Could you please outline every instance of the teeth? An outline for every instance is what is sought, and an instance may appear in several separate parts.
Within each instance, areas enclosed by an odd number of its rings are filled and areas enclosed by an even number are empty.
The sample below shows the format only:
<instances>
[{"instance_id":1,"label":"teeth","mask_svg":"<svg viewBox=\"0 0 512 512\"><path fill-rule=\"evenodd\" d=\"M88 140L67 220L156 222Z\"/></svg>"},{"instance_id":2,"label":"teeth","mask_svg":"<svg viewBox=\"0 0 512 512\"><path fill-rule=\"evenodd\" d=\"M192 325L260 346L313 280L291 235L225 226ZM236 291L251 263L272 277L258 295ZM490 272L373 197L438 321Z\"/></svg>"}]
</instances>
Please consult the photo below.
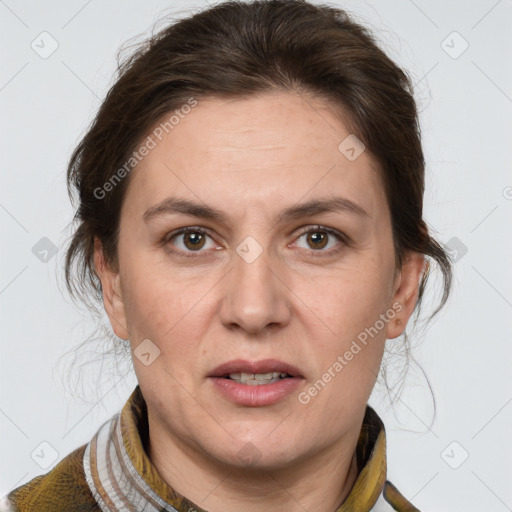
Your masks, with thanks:
<instances>
[{"instance_id":1,"label":"teeth","mask_svg":"<svg viewBox=\"0 0 512 512\"><path fill-rule=\"evenodd\" d=\"M270 372L272 373L262 374L255 374L253 378L256 380L268 380L276 377L281 375L277 374Z\"/></svg>"},{"instance_id":2,"label":"teeth","mask_svg":"<svg viewBox=\"0 0 512 512\"><path fill-rule=\"evenodd\" d=\"M276 382L287 376L287 373L275 372L270 372L265 374L236 373L229 374L230 379L243 384L248 385L261 385Z\"/></svg>"}]
</instances>

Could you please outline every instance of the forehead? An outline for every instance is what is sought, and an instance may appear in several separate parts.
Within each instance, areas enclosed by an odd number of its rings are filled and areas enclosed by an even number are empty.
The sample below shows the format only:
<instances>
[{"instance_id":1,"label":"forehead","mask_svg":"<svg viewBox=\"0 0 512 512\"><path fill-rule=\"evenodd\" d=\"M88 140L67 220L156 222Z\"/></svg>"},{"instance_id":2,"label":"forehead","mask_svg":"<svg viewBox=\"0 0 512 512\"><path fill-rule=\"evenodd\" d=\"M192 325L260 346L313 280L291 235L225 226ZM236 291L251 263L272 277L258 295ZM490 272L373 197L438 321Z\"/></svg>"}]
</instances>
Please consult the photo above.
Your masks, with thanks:
<instances>
[{"instance_id":1,"label":"forehead","mask_svg":"<svg viewBox=\"0 0 512 512\"><path fill-rule=\"evenodd\" d=\"M171 195L178 195L209 203L213 202L221 208L238 206L268 209L277 206L336 192L358 202L370 212L381 206L384 199L377 164L367 150L354 159L348 159L344 142L353 136L339 115L329 103L310 96L281 92L236 99L209 98L202 100L167 131L132 172L125 203L138 210L147 209Z\"/></svg>"}]
</instances>

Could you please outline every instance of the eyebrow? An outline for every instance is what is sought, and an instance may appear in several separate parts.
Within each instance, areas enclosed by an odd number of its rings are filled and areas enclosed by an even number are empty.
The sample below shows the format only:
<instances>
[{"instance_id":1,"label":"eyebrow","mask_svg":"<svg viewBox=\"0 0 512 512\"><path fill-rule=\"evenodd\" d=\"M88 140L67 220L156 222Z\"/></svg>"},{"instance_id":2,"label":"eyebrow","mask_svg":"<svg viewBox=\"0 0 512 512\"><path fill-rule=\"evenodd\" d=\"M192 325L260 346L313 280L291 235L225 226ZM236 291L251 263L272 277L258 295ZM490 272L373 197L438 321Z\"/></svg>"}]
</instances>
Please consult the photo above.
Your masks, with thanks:
<instances>
[{"instance_id":1,"label":"eyebrow","mask_svg":"<svg viewBox=\"0 0 512 512\"><path fill-rule=\"evenodd\" d=\"M316 199L286 208L279 213L275 222L282 222L325 213L347 213L354 214L363 218L370 218L368 211L356 203L348 199L341 197L333 197L324 199ZM143 215L143 219L146 223L156 217L163 215L178 214L187 215L214 221L227 225L228 221L227 215L222 211L207 205L194 202L187 199L168 197L160 203L148 209Z\"/></svg>"}]
</instances>

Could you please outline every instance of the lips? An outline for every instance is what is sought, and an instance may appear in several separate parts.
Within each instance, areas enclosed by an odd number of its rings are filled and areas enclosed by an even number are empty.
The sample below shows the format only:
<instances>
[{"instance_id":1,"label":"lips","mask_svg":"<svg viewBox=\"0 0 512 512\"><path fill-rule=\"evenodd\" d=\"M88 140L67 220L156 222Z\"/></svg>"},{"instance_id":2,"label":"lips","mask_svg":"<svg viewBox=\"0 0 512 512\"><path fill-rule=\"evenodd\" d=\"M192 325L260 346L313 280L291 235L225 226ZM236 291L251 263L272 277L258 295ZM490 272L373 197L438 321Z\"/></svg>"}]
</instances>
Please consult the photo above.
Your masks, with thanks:
<instances>
[{"instance_id":1,"label":"lips","mask_svg":"<svg viewBox=\"0 0 512 512\"><path fill-rule=\"evenodd\" d=\"M242 374L240 373L253 374L284 373L291 377L303 377L298 369L292 365L278 360L270 359L259 361L249 361L238 359L220 365L213 370L207 377L227 378L231 374Z\"/></svg>"},{"instance_id":2,"label":"lips","mask_svg":"<svg viewBox=\"0 0 512 512\"><path fill-rule=\"evenodd\" d=\"M227 400L239 406L260 407L272 405L293 395L304 382L304 378L300 371L294 366L278 360L268 359L254 362L242 360L233 360L216 367L208 376L208 380L212 385L214 390Z\"/></svg>"}]
</instances>

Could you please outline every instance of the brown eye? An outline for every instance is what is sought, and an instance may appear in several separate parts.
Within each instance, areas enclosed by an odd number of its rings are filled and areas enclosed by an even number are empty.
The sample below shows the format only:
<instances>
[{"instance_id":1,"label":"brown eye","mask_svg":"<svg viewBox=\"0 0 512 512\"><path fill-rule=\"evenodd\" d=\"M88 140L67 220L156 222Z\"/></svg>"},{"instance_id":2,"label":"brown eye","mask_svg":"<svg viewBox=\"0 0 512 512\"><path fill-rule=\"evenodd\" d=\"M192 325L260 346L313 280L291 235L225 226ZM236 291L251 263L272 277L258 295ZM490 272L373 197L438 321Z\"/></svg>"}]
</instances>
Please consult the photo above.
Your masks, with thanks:
<instances>
[{"instance_id":1,"label":"brown eye","mask_svg":"<svg viewBox=\"0 0 512 512\"><path fill-rule=\"evenodd\" d=\"M205 235L201 233L195 232L191 232L183 234L183 242L186 247L191 250L195 250L200 249L204 246L205 242Z\"/></svg>"},{"instance_id":2,"label":"brown eye","mask_svg":"<svg viewBox=\"0 0 512 512\"><path fill-rule=\"evenodd\" d=\"M186 227L169 234L165 238L165 242L169 247L172 252L178 255L189 256L196 255L193 253L197 253L197 256L207 252L206 249L214 249L216 245L212 238L206 232L199 228L190 227Z\"/></svg>"},{"instance_id":3,"label":"brown eye","mask_svg":"<svg viewBox=\"0 0 512 512\"><path fill-rule=\"evenodd\" d=\"M313 249L317 250L318 249L322 249L327 245L329 234L328 236L325 232L316 231L307 233L307 241Z\"/></svg>"},{"instance_id":4,"label":"brown eye","mask_svg":"<svg viewBox=\"0 0 512 512\"><path fill-rule=\"evenodd\" d=\"M343 247L345 240L344 235L336 230L330 228L326 228L319 226L317 226L311 229L304 231L298 238L297 246L302 250L305 250L312 254L314 253L325 254L327 255L336 252ZM303 243L298 243L302 240L306 241Z\"/></svg>"}]
</instances>

